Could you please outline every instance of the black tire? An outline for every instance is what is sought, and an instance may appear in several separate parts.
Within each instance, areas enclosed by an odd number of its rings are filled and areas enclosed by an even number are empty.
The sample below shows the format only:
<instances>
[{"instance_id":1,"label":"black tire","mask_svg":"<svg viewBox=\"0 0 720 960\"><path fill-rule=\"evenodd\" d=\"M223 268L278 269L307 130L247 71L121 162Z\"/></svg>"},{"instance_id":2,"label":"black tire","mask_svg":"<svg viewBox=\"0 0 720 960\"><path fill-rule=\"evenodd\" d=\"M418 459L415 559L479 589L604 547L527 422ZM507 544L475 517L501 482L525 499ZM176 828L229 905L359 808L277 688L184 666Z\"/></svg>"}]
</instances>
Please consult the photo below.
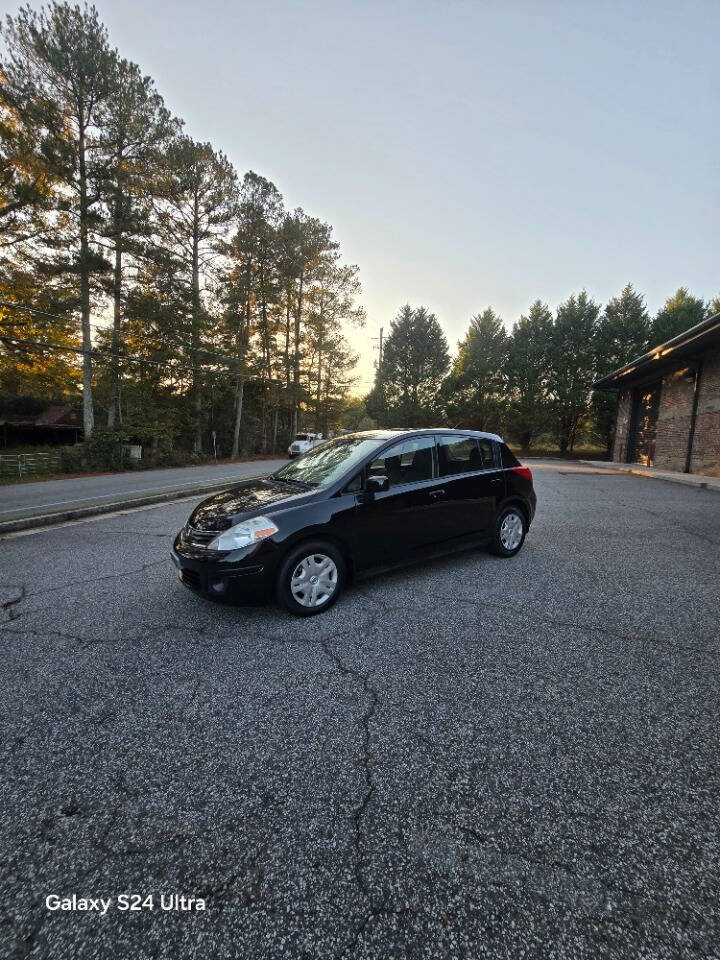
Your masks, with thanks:
<instances>
[{"instance_id":1,"label":"black tire","mask_svg":"<svg viewBox=\"0 0 720 960\"><path fill-rule=\"evenodd\" d=\"M295 616L313 616L328 610L336 601L343 589L346 577L346 564L341 551L331 543L321 540L315 540L302 543L290 551L281 565L276 584L276 597L279 604ZM308 581L308 592L309 605L305 605L297 599L293 592L292 585L293 577L307 560L307 567L323 567L316 560L321 557L331 560L334 567L334 576L329 569L329 577L318 581L322 586L334 582L335 586L331 594L323 601L320 595L317 599L321 602L315 603L312 599L312 587Z\"/></svg>"},{"instance_id":2,"label":"black tire","mask_svg":"<svg viewBox=\"0 0 720 960\"><path fill-rule=\"evenodd\" d=\"M518 553L524 542L527 531L527 518L522 508L516 505L509 505L500 512L496 520L490 548L493 553L501 557L511 557ZM503 526L508 518L512 521L509 525ZM515 543L519 531L520 537L519 542ZM517 518L519 518L521 526L518 527ZM513 546L506 545L509 541Z\"/></svg>"}]
</instances>

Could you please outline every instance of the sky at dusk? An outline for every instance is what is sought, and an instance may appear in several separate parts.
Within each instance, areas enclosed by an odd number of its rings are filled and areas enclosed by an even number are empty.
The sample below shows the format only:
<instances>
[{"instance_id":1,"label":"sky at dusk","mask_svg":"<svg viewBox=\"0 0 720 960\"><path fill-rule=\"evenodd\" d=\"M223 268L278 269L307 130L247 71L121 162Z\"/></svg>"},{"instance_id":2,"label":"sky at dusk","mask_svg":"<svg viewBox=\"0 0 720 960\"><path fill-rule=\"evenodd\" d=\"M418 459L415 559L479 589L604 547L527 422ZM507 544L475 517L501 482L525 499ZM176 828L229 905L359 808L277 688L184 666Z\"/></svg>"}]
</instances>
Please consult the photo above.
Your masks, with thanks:
<instances>
[{"instance_id":1,"label":"sky at dusk","mask_svg":"<svg viewBox=\"0 0 720 960\"><path fill-rule=\"evenodd\" d=\"M720 2L475 2L267 0L260 2L95 0L114 46L152 75L169 108L186 121L186 132L225 151L242 175L249 168L275 181L290 209L298 205L332 224L346 260L359 264L368 323L351 341L362 354L359 389L370 387L373 355L370 341L405 302L427 305L442 322L453 350L473 314L492 304L509 326L538 296L552 306L583 287L602 302L631 280L654 312L680 284L706 299L720 292L720 126L716 120L720 90Z\"/></svg>"}]
</instances>

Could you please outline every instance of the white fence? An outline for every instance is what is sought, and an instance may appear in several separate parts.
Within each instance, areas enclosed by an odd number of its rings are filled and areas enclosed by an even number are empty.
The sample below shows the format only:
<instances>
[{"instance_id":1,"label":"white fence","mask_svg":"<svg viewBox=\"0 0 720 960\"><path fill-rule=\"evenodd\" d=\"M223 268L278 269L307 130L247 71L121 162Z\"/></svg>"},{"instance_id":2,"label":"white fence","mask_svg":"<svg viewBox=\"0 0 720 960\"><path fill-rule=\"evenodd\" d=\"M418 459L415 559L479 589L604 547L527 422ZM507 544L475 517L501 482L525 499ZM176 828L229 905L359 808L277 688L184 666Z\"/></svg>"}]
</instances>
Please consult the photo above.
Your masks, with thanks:
<instances>
[{"instance_id":1,"label":"white fence","mask_svg":"<svg viewBox=\"0 0 720 960\"><path fill-rule=\"evenodd\" d=\"M45 452L42 453L18 454L14 455L0 454L0 474L4 476L12 476L21 477L31 474L38 474L49 473L60 470L62 466L61 453Z\"/></svg>"}]
</instances>

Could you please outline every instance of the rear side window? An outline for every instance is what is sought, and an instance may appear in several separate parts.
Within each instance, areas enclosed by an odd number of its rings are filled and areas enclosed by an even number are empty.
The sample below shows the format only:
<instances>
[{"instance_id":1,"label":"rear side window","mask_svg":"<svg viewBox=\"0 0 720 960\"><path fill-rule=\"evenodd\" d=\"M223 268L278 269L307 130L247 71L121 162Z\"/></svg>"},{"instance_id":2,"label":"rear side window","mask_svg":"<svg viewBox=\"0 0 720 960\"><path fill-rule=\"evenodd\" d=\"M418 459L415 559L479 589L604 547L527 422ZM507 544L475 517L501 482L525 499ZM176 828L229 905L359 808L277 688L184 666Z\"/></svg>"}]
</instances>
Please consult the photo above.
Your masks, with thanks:
<instances>
[{"instance_id":1,"label":"rear side window","mask_svg":"<svg viewBox=\"0 0 720 960\"><path fill-rule=\"evenodd\" d=\"M441 437L438 440L439 471L441 477L450 476L475 471L482 469L482 458L476 438L463 437Z\"/></svg>"},{"instance_id":2,"label":"rear side window","mask_svg":"<svg viewBox=\"0 0 720 960\"><path fill-rule=\"evenodd\" d=\"M372 461L369 468L369 475L384 475L388 477L391 486L432 479L433 475L433 456L434 440L430 437L421 437L399 442L390 448L379 457Z\"/></svg>"},{"instance_id":3,"label":"rear side window","mask_svg":"<svg viewBox=\"0 0 720 960\"><path fill-rule=\"evenodd\" d=\"M520 463L505 443L502 443L500 446L502 467L506 468L510 468L521 465Z\"/></svg>"},{"instance_id":4,"label":"rear side window","mask_svg":"<svg viewBox=\"0 0 720 960\"><path fill-rule=\"evenodd\" d=\"M484 438L478 439L478 443L480 450L484 469L489 469L495 467L495 452L493 442Z\"/></svg>"},{"instance_id":5,"label":"rear side window","mask_svg":"<svg viewBox=\"0 0 720 960\"><path fill-rule=\"evenodd\" d=\"M492 443L488 440L469 437L455 437L439 436L438 441L438 450L440 477L449 476L492 468L494 464L494 455Z\"/></svg>"}]
</instances>

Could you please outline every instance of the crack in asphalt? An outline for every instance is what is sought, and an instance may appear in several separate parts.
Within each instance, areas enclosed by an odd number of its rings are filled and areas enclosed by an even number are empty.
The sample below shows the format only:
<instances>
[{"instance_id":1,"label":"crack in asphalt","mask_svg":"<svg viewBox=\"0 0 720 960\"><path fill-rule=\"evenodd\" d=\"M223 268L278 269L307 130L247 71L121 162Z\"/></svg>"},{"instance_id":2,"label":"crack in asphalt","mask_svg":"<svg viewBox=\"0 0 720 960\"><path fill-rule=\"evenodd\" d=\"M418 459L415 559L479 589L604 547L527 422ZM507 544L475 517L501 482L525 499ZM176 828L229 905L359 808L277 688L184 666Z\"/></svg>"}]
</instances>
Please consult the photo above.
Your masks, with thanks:
<instances>
[{"instance_id":1,"label":"crack in asphalt","mask_svg":"<svg viewBox=\"0 0 720 960\"><path fill-rule=\"evenodd\" d=\"M10 955L10 960L26 960L39 945L39 956L40 960L48 957L48 944L37 942L48 917L47 910L44 909L44 900L38 900L30 906L30 916L37 912L37 918L26 934L11 921L15 935L15 944ZM102 856L96 860L85 870L81 871L76 880L78 886L95 872L111 856L111 852L105 846L105 841L112 828L119 818L122 804L117 804L112 810L110 817L99 838L93 845L102 851ZM61 810L59 815L44 818L40 823L40 838L47 840L61 819L82 812L79 810L69 814ZM124 786L125 778L124 772L121 777Z\"/></svg>"},{"instance_id":2,"label":"crack in asphalt","mask_svg":"<svg viewBox=\"0 0 720 960\"><path fill-rule=\"evenodd\" d=\"M180 711L180 719L185 719L191 706L196 700L203 682L203 677L198 677L190 694Z\"/></svg>"},{"instance_id":3,"label":"crack in asphalt","mask_svg":"<svg viewBox=\"0 0 720 960\"><path fill-rule=\"evenodd\" d=\"M18 585L13 584L9 586L20 591L18 596L11 598L0 605L0 609L8 612L8 623L18 618L21 615L16 611L13 608L25 600L27 595L26 590L26 585L23 583Z\"/></svg>"},{"instance_id":4,"label":"crack in asphalt","mask_svg":"<svg viewBox=\"0 0 720 960\"><path fill-rule=\"evenodd\" d=\"M376 790L376 786L372 772L372 754L370 740L370 723L374 719L379 702L377 691L371 684L368 675L347 666L330 646L330 642L334 637L319 640L320 646L341 675L349 677L360 683L368 705L358 721L362 732L362 766L366 788L363 797L353 813L354 835L354 846L356 853L356 878L359 888L368 899L372 899L369 886L363 875L361 850L363 821Z\"/></svg>"},{"instance_id":5,"label":"crack in asphalt","mask_svg":"<svg viewBox=\"0 0 720 960\"><path fill-rule=\"evenodd\" d=\"M377 901L364 874L363 865L363 831L370 806L377 792L377 786L373 773L373 757L370 728L381 702L378 692L371 682L368 674L347 665L330 644L350 634L350 629L313 640L297 637L280 637L266 635L265 640L282 644L297 643L307 647L319 647L340 675L351 678L360 685L367 705L359 720L362 748L362 767L365 790L352 815L353 831L353 845L356 883L361 893L368 902L368 911L356 928L347 946L342 949L340 956L352 956L362 935L371 921L382 916L398 916L413 912L409 907L392 909ZM386 602L367 596L381 608L363 628L370 631L386 606Z\"/></svg>"},{"instance_id":6,"label":"crack in asphalt","mask_svg":"<svg viewBox=\"0 0 720 960\"><path fill-rule=\"evenodd\" d=\"M412 912L409 907L389 908L384 901L378 902L364 873L363 832L369 809L378 789L373 772L374 756L371 747L371 725L375 720L381 701L378 691L371 682L369 674L348 666L331 646L331 642L347 635L349 630L319 640L320 647L341 675L351 678L360 684L367 705L359 720L362 736L362 767L366 790L353 813L353 843L356 884L368 903L368 911L357 926L348 945L343 950L341 955L353 956L360 939L371 921L383 916L400 916ZM382 611L378 612L363 629L371 630ZM377 603L381 608L385 606L383 600Z\"/></svg>"},{"instance_id":7,"label":"crack in asphalt","mask_svg":"<svg viewBox=\"0 0 720 960\"><path fill-rule=\"evenodd\" d=\"M419 597L414 596L406 598L405 603L426 607L430 603L458 604L459 603L486 608L491 606L514 614L536 623L584 632L595 632L613 639L634 643L639 641L651 643L675 651L686 651L712 655L720 652L712 648L701 648L685 644L678 646L648 634L628 634L595 624L566 621L544 614L523 610L503 602L482 597L474 599L455 596L449 597L434 593L431 601L426 601Z\"/></svg>"},{"instance_id":8,"label":"crack in asphalt","mask_svg":"<svg viewBox=\"0 0 720 960\"><path fill-rule=\"evenodd\" d=\"M577 877L577 872L571 865L563 861L546 858L536 857L532 857L521 851L514 848L507 848L499 853L503 858L512 857L533 865L543 867L551 867ZM493 839L492 835L482 833L472 828L462 824L458 824L458 829L473 840L481 844L485 844Z\"/></svg>"},{"instance_id":9,"label":"crack in asphalt","mask_svg":"<svg viewBox=\"0 0 720 960\"><path fill-rule=\"evenodd\" d=\"M654 643L661 643L655 637L637 634L633 635L611 630L595 624L581 624L571 621L566 621L546 615L513 607L507 603L483 597L475 599L458 596L449 597L434 593L430 601L413 595L404 600L404 604L414 604L424 607L438 603L451 604L461 603L474 606L491 607L506 611L510 610L515 614L529 620L546 625L579 630L597 632L612 638L630 642L644 640ZM364 591L359 590L360 595L370 601L380 605L389 612L397 609L390 604Z\"/></svg>"},{"instance_id":10,"label":"crack in asphalt","mask_svg":"<svg viewBox=\"0 0 720 960\"><path fill-rule=\"evenodd\" d=\"M73 586L82 586L102 581L123 578L141 574L146 570L155 567L172 562L168 556L161 559L144 563L139 568L121 571L96 577L82 578L71 580L35 591L26 592L24 599L29 599L36 596L63 591Z\"/></svg>"},{"instance_id":11,"label":"crack in asphalt","mask_svg":"<svg viewBox=\"0 0 720 960\"><path fill-rule=\"evenodd\" d=\"M38 944L38 939L46 920L46 915L41 910L40 906L37 906L38 915L36 920L27 933L23 935L16 930L16 939L15 944L9 956L9 960L26 960L33 952ZM47 942L41 948L42 952L40 955L41 959L47 957Z\"/></svg>"},{"instance_id":12,"label":"crack in asphalt","mask_svg":"<svg viewBox=\"0 0 720 960\"><path fill-rule=\"evenodd\" d=\"M619 893L624 895L629 901L642 896L642 891L630 888L613 880L597 875L591 879L602 890L602 901L603 909L598 909L597 898L595 904L595 909L589 911L577 910L575 916L585 926L589 926L595 929L597 924L615 927L623 932L627 929L625 925L618 922L607 913L607 905ZM577 882L577 891L582 892L583 879L573 864L550 857L529 856L521 850L511 847L499 852L503 859L512 858L544 870L550 868L561 872ZM484 844L495 839L490 835L482 833L460 823L457 828L477 843ZM681 945L667 937L657 927L653 933L663 944L676 950ZM552 904L551 897L536 890L535 895ZM702 956L695 950L682 943L683 950L691 949L694 956ZM642 914L635 906L635 915L638 920Z\"/></svg>"},{"instance_id":13,"label":"crack in asphalt","mask_svg":"<svg viewBox=\"0 0 720 960\"><path fill-rule=\"evenodd\" d=\"M686 525L678 521L669 511L661 513L652 510L645 506L641 506L640 509L661 522L675 527L687 535L697 538L704 541L713 546L720 546L720 541L712 537L708 536L706 532L700 530Z\"/></svg>"},{"instance_id":14,"label":"crack in asphalt","mask_svg":"<svg viewBox=\"0 0 720 960\"><path fill-rule=\"evenodd\" d=\"M517 615L536 622L554 626L599 632L612 638L626 641L645 640L652 642L658 642L654 637L648 636L623 634L598 625L588 624L580 624L570 621L565 621L545 615L512 607L507 603L482 597L475 599L458 596L449 597L434 593L430 601L416 596L409 597L404 600L404 604L414 604L424 607L438 603L451 604L461 603L469 605L486 607L491 606L505 611L510 610ZM392 611L394 607L390 604L366 592L358 590L361 596L370 601L381 605L384 609Z\"/></svg>"},{"instance_id":15,"label":"crack in asphalt","mask_svg":"<svg viewBox=\"0 0 720 960\"><path fill-rule=\"evenodd\" d=\"M94 874L108 860L137 856L146 857L161 852L165 849L192 838L189 834L176 832L166 835L155 844L145 845L132 844L122 848L115 848L109 842L110 835L120 819L129 795L125 771L120 771L118 790L124 794L112 808L107 822L92 844L102 854L77 876L76 887L81 884ZM43 909L43 902L39 901L30 909L39 913L38 918L27 933L23 934L16 930L16 943L11 955L11 960L26 960L35 949L38 937L46 920L46 913ZM83 813L80 809L63 808L57 816L44 818L40 824L41 837L47 839L62 818ZM221 887L228 887L237 880L236 875L221 883ZM217 888L207 890L207 895L216 895L220 892ZM47 957L47 943L45 947L42 957Z\"/></svg>"},{"instance_id":16,"label":"crack in asphalt","mask_svg":"<svg viewBox=\"0 0 720 960\"><path fill-rule=\"evenodd\" d=\"M33 591L28 591L26 583L5 585L20 590L20 596L12 598L0 605L0 610L8 611L8 619L6 623L15 621L23 617L48 609L48 606L42 606L16 611L14 607L34 597L49 594L56 594L64 591L71 587L100 582L107 580L131 577L143 573L148 569L162 565L170 562L169 558L165 557L159 560L143 563L139 568L96 577L84 578L69 581L39 590ZM4 624L0 624L1 630Z\"/></svg>"},{"instance_id":17,"label":"crack in asphalt","mask_svg":"<svg viewBox=\"0 0 720 960\"><path fill-rule=\"evenodd\" d=\"M33 627L21 626L17 629L4 624L0 624L0 632L16 636L23 636L28 635L42 639L56 638L73 641L79 645L80 649L88 649L95 646L126 643L137 644L156 634L169 632L196 633L202 636L209 630L209 625L197 626L170 623L145 628L137 635L117 637L96 637L67 633L49 628L38 629ZM26 614L22 614L7 623L16 621ZM38 612L34 610L29 612Z\"/></svg>"},{"instance_id":18,"label":"crack in asphalt","mask_svg":"<svg viewBox=\"0 0 720 960\"><path fill-rule=\"evenodd\" d=\"M236 871L225 878L209 883L198 889L195 895L204 899L214 899L218 901L221 909L227 896L239 882L243 884L239 892L244 906L248 907L261 897L261 886L265 878L265 869L263 856L267 851L267 846L265 850L254 850L248 861L244 865L244 872Z\"/></svg>"},{"instance_id":19,"label":"crack in asphalt","mask_svg":"<svg viewBox=\"0 0 720 960\"><path fill-rule=\"evenodd\" d=\"M88 641L88 638L82 637L78 635L66 633L46 628L42 630L28 627L23 627L20 629L14 629L5 624L0 624L0 632L16 636L24 636L28 635L42 639L53 637L60 639L70 640L82 644L86 644L94 641ZM8 622L14 622L21 617L17 617ZM104 642L99 640L95 642Z\"/></svg>"}]
</instances>

